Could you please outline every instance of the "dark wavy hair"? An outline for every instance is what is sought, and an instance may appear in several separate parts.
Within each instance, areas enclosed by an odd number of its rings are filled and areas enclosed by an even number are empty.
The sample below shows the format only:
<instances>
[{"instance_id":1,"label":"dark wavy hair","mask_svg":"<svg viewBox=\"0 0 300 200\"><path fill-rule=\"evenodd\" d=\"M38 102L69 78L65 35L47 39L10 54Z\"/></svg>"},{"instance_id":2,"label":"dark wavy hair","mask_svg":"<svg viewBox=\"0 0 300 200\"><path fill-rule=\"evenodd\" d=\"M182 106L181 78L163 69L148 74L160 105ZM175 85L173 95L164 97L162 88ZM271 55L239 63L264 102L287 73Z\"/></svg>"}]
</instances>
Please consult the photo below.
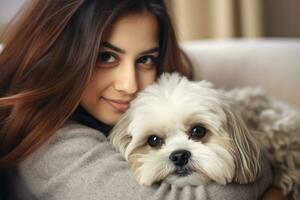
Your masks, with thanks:
<instances>
[{"instance_id":1,"label":"dark wavy hair","mask_svg":"<svg viewBox=\"0 0 300 200\"><path fill-rule=\"evenodd\" d=\"M122 16L133 13L150 12L156 17L159 25L159 45L160 51L158 73L176 71L192 79L192 73L190 63L187 58L179 48L174 30L164 2L160 0L36 0L27 5L21 10L10 24L7 31L2 35L0 41L5 47L0 57L0 169L8 168L17 164L37 149L67 121L80 103L81 96L93 72L97 59L100 46L103 38L114 22Z\"/></svg>"}]
</instances>

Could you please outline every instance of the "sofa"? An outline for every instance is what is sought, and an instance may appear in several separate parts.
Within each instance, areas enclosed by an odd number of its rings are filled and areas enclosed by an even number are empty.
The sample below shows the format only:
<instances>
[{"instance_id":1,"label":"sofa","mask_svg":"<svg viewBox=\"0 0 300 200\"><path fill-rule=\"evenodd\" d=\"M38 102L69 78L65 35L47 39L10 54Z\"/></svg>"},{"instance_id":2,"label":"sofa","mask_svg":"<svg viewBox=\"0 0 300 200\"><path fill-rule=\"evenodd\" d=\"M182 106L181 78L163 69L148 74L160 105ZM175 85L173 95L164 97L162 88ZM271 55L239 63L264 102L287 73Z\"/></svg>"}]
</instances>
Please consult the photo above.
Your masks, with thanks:
<instances>
[{"instance_id":1,"label":"sofa","mask_svg":"<svg viewBox=\"0 0 300 200\"><path fill-rule=\"evenodd\" d=\"M255 87L262 87L269 94L279 100L284 102L297 109L300 109L300 39L292 38L264 38L262 39L243 39L221 40L207 40L191 41L182 43L182 47L190 58L194 65L195 79L198 80L205 79L212 82L218 88L229 89L237 87L244 87L248 86Z\"/></svg>"}]
</instances>

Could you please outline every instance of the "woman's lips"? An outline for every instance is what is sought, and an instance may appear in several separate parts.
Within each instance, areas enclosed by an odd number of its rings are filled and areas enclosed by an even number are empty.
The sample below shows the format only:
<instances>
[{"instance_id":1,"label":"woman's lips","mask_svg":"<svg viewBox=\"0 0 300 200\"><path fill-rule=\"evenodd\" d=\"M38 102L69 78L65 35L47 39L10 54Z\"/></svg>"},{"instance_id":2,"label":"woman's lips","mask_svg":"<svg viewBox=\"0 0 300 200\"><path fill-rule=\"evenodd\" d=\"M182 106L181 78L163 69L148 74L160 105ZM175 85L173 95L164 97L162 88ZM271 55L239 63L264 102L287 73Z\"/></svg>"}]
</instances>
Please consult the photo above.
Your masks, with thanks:
<instances>
[{"instance_id":1,"label":"woman's lips","mask_svg":"<svg viewBox=\"0 0 300 200\"><path fill-rule=\"evenodd\" d=\"M128 109L129 105L129 102L131 101L117 100L108 99L104 97L102 97L104 101L108 103L108 104L114 108L119 111L124 111Z\"/></svg>"}]
</instances>

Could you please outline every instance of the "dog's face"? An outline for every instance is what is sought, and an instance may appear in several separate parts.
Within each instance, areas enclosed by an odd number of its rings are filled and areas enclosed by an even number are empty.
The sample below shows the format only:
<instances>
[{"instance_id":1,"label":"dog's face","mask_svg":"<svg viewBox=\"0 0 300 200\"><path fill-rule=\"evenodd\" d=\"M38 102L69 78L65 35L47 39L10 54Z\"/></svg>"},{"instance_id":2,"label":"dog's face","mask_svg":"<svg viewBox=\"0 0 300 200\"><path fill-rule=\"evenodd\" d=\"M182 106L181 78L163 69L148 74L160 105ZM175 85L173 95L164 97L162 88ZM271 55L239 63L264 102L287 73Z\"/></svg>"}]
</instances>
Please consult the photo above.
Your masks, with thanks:
<instances>
[{"instance_id":1,"label":"dog's face","mask_svg":"<svg viewBox=\"0 0 300 200\"><path fill-rule=\"evenodd\" d=\"M197 177L203 184L211 180L224 184L232 181L242 183L250 182L255 180L260 170L259 161L259 148L243 122L237 110L233 109L231 101L226 98L224 94L212 88L211 84L205 81L197 82L192 82L176 74L164 74L157 83L150 86L140 93L136 99L132 102L129 109L112 131L110 138L113 144L124 156L132 168L139 183L146 185L150 185L153 183L164 179L175 180L183 179L187 177Z\"/></svg>"}]
</instances>

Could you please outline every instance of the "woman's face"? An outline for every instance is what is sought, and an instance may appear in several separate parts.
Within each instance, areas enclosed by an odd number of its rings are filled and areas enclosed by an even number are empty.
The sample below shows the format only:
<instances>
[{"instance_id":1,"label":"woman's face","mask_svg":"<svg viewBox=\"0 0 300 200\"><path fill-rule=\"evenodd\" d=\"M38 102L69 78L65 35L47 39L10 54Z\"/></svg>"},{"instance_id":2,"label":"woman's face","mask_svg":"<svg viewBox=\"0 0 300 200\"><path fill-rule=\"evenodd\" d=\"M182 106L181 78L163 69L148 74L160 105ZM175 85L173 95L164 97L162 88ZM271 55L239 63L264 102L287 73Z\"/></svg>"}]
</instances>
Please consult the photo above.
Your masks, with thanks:
<instances>
[{"instance_id":1,"label":"woman's face","mask_svg":"<svg viewBox=\"0 0 300 200\"><path fill-rule=\"evenodd\" d=\"M140 14L135 14L122 17L114 24L107 38L105 38L99 51L98 62L91 79L83 93L81 101L81 105L93 116L104 123L113 125L118 121L120 117L127 109L131 100L135 98L138 92L150 84L153 83L156 77L156 61L159 55L158 26L155 16L149 13L142 13Z\"/></svg>"}]
</instances>

